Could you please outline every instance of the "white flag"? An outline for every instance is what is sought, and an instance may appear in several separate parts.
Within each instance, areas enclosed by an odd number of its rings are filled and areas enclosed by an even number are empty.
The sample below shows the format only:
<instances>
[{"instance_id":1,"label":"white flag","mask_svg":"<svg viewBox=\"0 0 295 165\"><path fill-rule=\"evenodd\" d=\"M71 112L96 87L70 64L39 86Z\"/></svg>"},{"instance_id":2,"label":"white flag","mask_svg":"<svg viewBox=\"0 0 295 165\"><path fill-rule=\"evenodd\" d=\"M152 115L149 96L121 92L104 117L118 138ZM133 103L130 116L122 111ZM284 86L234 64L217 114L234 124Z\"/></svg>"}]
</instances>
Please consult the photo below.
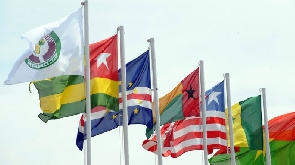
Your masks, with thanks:
<instances>
[{"instance_id":1,"label":"white flag","mask_svg":"<svg viewBox=\"0 0 295 165\"><path fill-rule=\"evenodd\" d=\"M33 29L22 35L21 37L25 39L29 42L30 48L25 51L22 55L15 63L11 71L8 76L8 79L4 83L5 85L14 84L25 82L37 81L52 77L63 75L84 75L84 59L83 55L84 53L83 40L82 19L83 21L82 12L82 7L67 16L56 21Z\"/></svg>"}]
</instances>

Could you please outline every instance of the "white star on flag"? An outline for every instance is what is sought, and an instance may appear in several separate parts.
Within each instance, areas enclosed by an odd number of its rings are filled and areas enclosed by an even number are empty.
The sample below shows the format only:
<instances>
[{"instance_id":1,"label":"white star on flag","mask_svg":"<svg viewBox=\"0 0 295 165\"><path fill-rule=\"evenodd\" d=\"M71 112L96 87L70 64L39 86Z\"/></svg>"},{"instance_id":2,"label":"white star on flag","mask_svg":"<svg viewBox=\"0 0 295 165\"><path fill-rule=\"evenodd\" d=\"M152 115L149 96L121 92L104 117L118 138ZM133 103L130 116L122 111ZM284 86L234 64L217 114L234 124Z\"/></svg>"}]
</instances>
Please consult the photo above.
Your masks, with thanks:
<instances>
[{"instance_id":1,"label":"white star on flag","mask_svg":"<svg viewBox=\"0 0 295 165\"><path fill-rule=\"evenodd\" d=\"M218 104L219 104L217 96L223 92L215 92L213 91L209 96L208 101L208 106L213 100Z\"/></svg>"},{"instance_id":2,"label":"white star on flag","mask_svg":"<svg viewBox=\"0 0 295 165\"><path fill-rule=\"evenodd\" d=\"M106 60L111 54L109 53L102 53L100 54L94 59L97 60L97 69L102 63L108 68L106 69L110 69L108 67L108 64Z\"/></svg>"}]
</instances>

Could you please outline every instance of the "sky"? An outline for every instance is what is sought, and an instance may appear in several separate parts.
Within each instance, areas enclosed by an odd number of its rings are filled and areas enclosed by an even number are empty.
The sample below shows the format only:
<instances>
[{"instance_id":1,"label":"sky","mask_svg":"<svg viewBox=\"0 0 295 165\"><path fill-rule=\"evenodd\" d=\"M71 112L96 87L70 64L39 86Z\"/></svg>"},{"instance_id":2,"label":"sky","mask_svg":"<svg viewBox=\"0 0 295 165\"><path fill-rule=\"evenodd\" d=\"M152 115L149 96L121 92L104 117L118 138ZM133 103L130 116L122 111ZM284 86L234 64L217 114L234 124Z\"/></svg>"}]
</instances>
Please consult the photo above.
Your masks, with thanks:
<instances>
[{"instance_id":1,"label":"sky","mask_svg":"<svg viewBox=\"0 0 295 165\"><path fill-rule=\"evenodd\" d=\"M231 100L232 104L260 94L260 88L266 88L266 99L268 118L272 118L295 110L294 86L295 80L295 48L295 25L294 20L295 10L295 2L291 0L236 1L232 0L215 1L189 0L178 1L174 0L125 0L117 1L113 0L101 1L89 0L89 42L93 43L109 37L115 34L117 27L124 26L125 32L125 48L126 62L135 58L147 50L149 45L147 39L154 37L159 93L160 97L172 90L184 77L198 67L200 59L204 62L205 89L209 89L224 79L223 74L230 73ZM76 137L80 115L65 118L44 123L37 117L41 110L39 106L38 92L32 84L29 92L29 83L22 83L13 85L0 85L0 154L0 164L7 165L61 165L65 164L80 165L84 164L84 152L79 151L75 144ZM18 58L28 47L28 42L19 37L24 33L33 28L58 20L79 8L81 1L75 0L27 1L15 0L1 2L0 19L1 23L0 38L0 81L4 82L14 63ZM124 164L122 133L122 127L92 138L92 164L102 164L113 165ZM145 137L145 126L132 124L129 128L129 159L130 165L151 165L156 164L157 159L156 155L143 149L141 145ZM177 158L163 158L163 165L194 164L204 163L202 151L190 151Z\"/></svg>"}]
</instances>

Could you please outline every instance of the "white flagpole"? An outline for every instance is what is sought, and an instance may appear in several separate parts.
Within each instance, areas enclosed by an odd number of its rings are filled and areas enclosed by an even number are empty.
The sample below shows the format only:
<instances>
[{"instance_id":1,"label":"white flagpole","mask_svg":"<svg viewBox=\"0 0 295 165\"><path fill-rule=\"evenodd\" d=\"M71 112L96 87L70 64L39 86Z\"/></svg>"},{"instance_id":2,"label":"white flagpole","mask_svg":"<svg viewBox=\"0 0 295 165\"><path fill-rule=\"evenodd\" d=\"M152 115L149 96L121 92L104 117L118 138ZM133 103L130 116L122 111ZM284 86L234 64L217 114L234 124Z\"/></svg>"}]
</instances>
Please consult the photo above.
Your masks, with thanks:
<instances>
[{"instance_id":1,"label":"white flagpole","mask_svg":"<svg viewBox=\"0 0 295 165\"><path fill-rule=\"evenodd\" d=\"M208 165L208 158L207 141L207 136L206 119L206 106L205 93L204 76L203 62L202 59L199 63L200 71L201 94L201 102L202 118L203 134L203 143L204 153L204 157L205 165Z\"/></svg>"},{"instance_id":2,"label":"white flagpole","mask_svg":"<svg viewBox=\"0 0 295 165\"><path fill-rule=\"evenodd\" d=\"M87 146L87 142L86 140L83 144L84 156L84 165L88 164L87 163L87 148L86 144ZM86 133L84 129L84 135Z\"/></svg>"},{"instance_id":3,"label":"white flagpole","mask_svg":"<svg viewBox=\"0 0 295 165\"><path fill-rule=\"evenodd\" d=\"M271 157L270 152L269 137L268 119L267 113L266 102L266 95L265 88L261 88L262 95L263 101L264 122L265 138L266 151L266 155L267 165L271 165Z\"/></svg>"},{"instance_id":4,"label":"white flagpole","mask_svg":"<svg viewBox=\"0 0 295 165\"><path fill-rule=\"evenodd\" d=\"M126 85L126 72L125 59L125 55L124 36L124 28L125 27L121 26L117 28L117 31L120 31L120 50L121 68L122 86L122 90L123 112L123 125L124 143L124 151L125 161L125 165L129 165L129 156L128 137L128 115L127 104Z\"/></svg>"},{"instance_id":5,"label":"white flagpole","mask_svg":"<svg viewBox=\"0 0 295 165\"><path fill-rule=\"evenodd\" d=\"M162 165L162 143L160 129L160 122L159 107L158 90L157 82L156 65L155 51L154 44L154 38L151 38L147 40L150 44L150 48L151 52L150 51L151 57L152 66L153 74L153 83L154 95L154 99L156 114L156 127L157 143L157 147L158 161L158 165Z\"/></svg>"},{"instance_id":6,"label":"white flagpole","mask_svg":"<svg viewBox=\"0 0 295 165\"><path fill-rule=\"evenodd\" d=\"M227 98L228 115L229 134L230 136L230 143L231 159L231 165L236 165L235 158L234 141L233 132L232 119L231 102L230 88L230 84L229 73L225 73L226 90Z\"/></svg>"},{"instance_id":7,"label":"white flagpole","mask_svg":"<svg viewBox=\"0 0 295 165\"><path fill-rule=\"evenodd\" d=\"M89 32L88 13L88 0L84 0L86 1L82 2L82 5L84 5L84 32L85 46L86 64L86 68L85 72L86 76L85 78L86 86L86 120L87 146L87 165L91 165L91 107L90 88L90 63L89 44Z\"/></svg>"}]
</instances>

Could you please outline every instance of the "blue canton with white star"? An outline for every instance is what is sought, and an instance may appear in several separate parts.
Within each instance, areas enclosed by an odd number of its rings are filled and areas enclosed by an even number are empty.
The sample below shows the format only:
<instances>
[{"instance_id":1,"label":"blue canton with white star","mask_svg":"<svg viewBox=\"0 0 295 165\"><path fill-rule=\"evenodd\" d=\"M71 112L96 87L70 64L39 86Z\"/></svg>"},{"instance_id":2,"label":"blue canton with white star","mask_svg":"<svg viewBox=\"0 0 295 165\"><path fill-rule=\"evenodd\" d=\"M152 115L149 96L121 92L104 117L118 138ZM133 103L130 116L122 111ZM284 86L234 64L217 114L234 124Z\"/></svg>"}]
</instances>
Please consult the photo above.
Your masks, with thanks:
<instances>
[{"instance_id":1,"label":"blue canton with white star","mask_svg":"<svg viewBox=\"0 0 295 165\"><path fill-rule=\"evenodd\" d=\"M205 92L206 100L206 111L216 111L225 112L224 94L224 81L221 82L213 87L213 88Z\"/></svg>"}]
</instances>

